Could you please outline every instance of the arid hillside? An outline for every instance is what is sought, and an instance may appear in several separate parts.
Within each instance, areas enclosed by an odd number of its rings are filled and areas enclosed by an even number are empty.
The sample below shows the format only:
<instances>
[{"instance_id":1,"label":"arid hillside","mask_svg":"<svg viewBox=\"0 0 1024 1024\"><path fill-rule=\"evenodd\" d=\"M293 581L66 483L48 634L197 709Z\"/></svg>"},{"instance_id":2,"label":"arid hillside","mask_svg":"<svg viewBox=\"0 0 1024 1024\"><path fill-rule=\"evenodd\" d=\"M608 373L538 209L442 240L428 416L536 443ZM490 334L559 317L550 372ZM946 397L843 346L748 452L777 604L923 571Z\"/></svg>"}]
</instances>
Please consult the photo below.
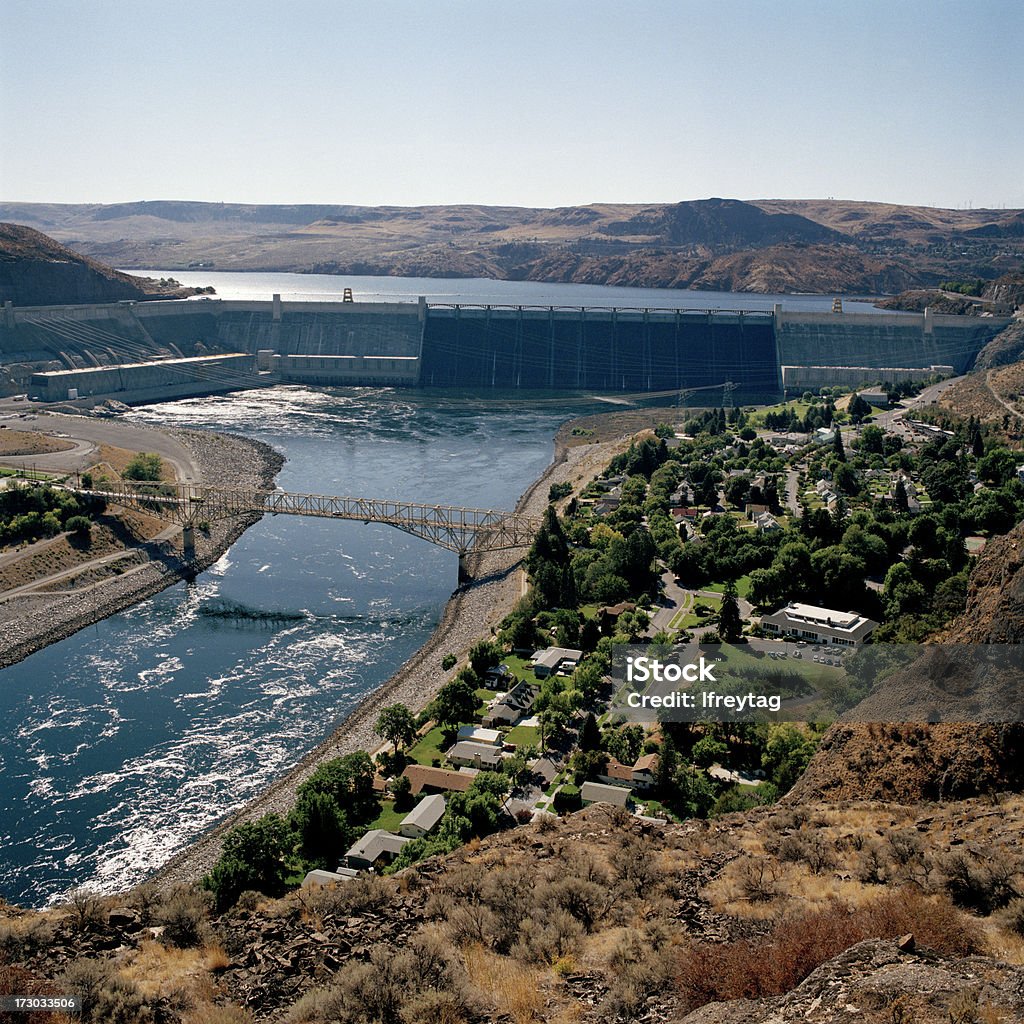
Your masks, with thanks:
<instances>
[{"instance_id":1,"label":"arid hillside","mask_svg":"<svg viewBox=\"0 0 1024 1024\"><path fill-rule=\"evenodd\" d=\"M193 889L160 894L146 886L125 897L101 900L79 893L68 908L40 914L5 908L0 914L0 986L28 993L84 993L87 1021L235 1024L257 1021L363 1024L661 1024L763 1024L799 1020L825 1024L852 1019L874 1023L1018 1022L1024 1014L1024 918L1014 892L1021 876L1017 838L1024 821L1023 801L1017 797L912 808L882 803L776 807L665 828L603 806L503 833L390 878L366 877L335 888L301 890L276 901L250 894L219 917Z\"/></svg>"},{"instance_id":2,"label":"arid hillside","mask_svg":"<svg viewBox=\"0 0 1024 1024\"><path fill-rule=\"evenodd\" d=\"M839 201L738 200L714 198L676 203L632 205L614 203L552 209L468 205L418 208L323 205L266 206L166 201L107 205L0 204L0 217L37 228L91 256L121 267L207 268L358 274L472 277L754 291L894 292L956 278L992 279L1024 267L1024 240L1014 228L1019 211L958 211Z\"/></svg>"},{"instance_id":3,"label":"arid hillside","mask_svg":"<svg viewBox=\"0 0 1024 1024\"><path fill-rule=\"evenodd\" d=\"M18 306L72 303L108 302L128 299L173 298L189 293L175 283L131 276L78 253L36 230L18 224L0 223L0 303L11 301Z\"/></svg>"}]
</instances>

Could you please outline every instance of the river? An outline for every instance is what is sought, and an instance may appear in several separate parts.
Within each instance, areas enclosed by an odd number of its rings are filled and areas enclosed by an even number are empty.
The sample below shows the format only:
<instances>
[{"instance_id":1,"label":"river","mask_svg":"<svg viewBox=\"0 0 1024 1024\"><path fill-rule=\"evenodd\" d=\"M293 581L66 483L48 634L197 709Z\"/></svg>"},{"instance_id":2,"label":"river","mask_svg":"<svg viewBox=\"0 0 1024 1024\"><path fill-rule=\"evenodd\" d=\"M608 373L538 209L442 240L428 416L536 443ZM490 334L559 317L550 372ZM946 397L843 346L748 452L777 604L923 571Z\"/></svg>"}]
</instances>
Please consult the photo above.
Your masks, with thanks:
<instances>
[{"instance_id":1,"label":"river","mask_svg":"<svg viewBox=\"0 0 1024 1024\"><path fill-rule=\"evenodd\" d=\"M457 580L456 555L383 525L279 517L265 517L193 584L182 583L0 672L0 713L7 725L0 740L0 843L3 849L0 897L32 905L44 904L82 882L112 892L139 881L226 813L246 802L288 769L429 637ZM508 509L551 460L553 431L570 412L564 398L516 404L366 388L313 390L284 386L270 390L148 406L130 417L151 424L233 431L264 441L287 456L277 482L286 489Z\"/></svg>"}]
</instances>

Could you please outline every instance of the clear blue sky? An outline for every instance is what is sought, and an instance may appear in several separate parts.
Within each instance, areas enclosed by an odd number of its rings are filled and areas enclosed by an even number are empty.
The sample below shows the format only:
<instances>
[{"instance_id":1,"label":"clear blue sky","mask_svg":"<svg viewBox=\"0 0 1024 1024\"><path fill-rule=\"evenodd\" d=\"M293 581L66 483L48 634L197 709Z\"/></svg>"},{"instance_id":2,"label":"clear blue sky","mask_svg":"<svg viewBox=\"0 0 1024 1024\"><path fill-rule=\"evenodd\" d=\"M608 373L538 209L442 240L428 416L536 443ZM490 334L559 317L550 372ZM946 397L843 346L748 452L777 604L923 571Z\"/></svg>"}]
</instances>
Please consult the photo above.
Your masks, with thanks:
<instances>
[{"instance_id":1,"label":"clear blue sky","mask_svg":"<svg viewBox=\"0 0 1024 1024\"><path fill-rule=\"evenodd\" d=\"M0 36L0 198L10 201L107 202L147 199L416 205L467 202L532 206L683 200L708 196L865 199L937 206L1024 206L1024 4L1019 0L532 0L279 0L154 2L149 0L4 0Z\"/></svg>"}]
</instances>

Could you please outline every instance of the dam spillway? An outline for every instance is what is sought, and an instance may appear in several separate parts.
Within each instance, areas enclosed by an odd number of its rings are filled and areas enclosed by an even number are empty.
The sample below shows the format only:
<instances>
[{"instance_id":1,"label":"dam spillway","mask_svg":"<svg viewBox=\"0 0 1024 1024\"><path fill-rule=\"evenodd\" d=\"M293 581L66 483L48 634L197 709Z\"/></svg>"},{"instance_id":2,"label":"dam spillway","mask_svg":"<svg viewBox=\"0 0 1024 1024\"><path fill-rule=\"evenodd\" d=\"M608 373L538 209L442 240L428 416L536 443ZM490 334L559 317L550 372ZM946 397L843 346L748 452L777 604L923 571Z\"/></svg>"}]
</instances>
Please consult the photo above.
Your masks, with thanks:
<instances>
[{"instance_id":1,"label":"dam spillway","mask_svg":"<svg viewBox=\"0 0 1024 1024\"><path fill-rule=\"evenodd\" d=\"M45 401L114 398L130 403L292 382L319 385L373 385L508 390L556 389L630 393L695 390L705 392L702 404L719 403L727 381L737 402L775 401L785 386L795 389L827 376L830 383L860 384L869 370L925 372L966 372L985 343L1009 322L1009 318L918 314L882 314L732 310L442 304L420 302L281 302L277 295L270 302L221 300L129 302L87 306L4 308L0 328L0 383L7 394L25 391Z\"/></svg>"}]
</instances>

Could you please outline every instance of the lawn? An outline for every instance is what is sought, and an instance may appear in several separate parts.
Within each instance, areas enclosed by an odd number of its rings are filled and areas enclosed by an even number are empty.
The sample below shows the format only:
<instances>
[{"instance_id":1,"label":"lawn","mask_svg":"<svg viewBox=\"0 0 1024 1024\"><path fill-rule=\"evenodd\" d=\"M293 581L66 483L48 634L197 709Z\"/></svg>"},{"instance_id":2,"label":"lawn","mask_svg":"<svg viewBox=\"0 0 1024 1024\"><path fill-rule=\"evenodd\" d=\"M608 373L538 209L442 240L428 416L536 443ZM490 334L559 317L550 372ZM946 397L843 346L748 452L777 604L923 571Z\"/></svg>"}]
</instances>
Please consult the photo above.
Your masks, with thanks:
<instances>
[{"instance_id":1,"label":"lawn","mask_svg":"<svg viewBox=\"0 0 1024 1024\"><path fill-rule=\"evenodd\" d=\"M511 655L503 656L502 663L506 664L519 680L533 680L534 676L532 666L529 660L517 655Z\"/></svg>"},{"instance_id":2,"label":"lawn","mask_svg":"<svg viewBox=\"0 0 1024 1024\"><path fill-rule=\"evenodd\" d=\"M504 737L505 742L516 744L518 748L532 746L539 747L540 743L540 728L533 726L520 725L511 729Z\"/></svg>"},{"instance_id":3,"label":"lawn","mask_svg":"<svg viewBox=\"0 0 1024 1024\"><path fill-rule=\"evenodd\" d=\"M748 599L750 591L750 579L749 575L743 575L736 580L737 595L742 598ZM725 582L711 584L701 589L721 594L724 593Z\"/></svg>"},{"instance_id":4,"label":"lawn","mask_svg":"<svg viewBox=\"0 0 1024 1024\"><path fill-rule=\"evenodd\" d=\"M392 800L381 801L381 810L378 816L366 826L366 830L380 829L397 833L402 821L410 811L396 811Z\"/></svg>"},{"instance_id":5,"label":"lawn","mask_svg":"<svg viewBox=\"0 0 1024 1024\"><path fill-rule=\"evenodd\" d=\"M411 762L423 765L430 766L434 759L444 761L444 750L448 748L443 739L443 730L439 727L435 727L413 745L407 752L407 756Z\"/></svg>"}]
</instances>

